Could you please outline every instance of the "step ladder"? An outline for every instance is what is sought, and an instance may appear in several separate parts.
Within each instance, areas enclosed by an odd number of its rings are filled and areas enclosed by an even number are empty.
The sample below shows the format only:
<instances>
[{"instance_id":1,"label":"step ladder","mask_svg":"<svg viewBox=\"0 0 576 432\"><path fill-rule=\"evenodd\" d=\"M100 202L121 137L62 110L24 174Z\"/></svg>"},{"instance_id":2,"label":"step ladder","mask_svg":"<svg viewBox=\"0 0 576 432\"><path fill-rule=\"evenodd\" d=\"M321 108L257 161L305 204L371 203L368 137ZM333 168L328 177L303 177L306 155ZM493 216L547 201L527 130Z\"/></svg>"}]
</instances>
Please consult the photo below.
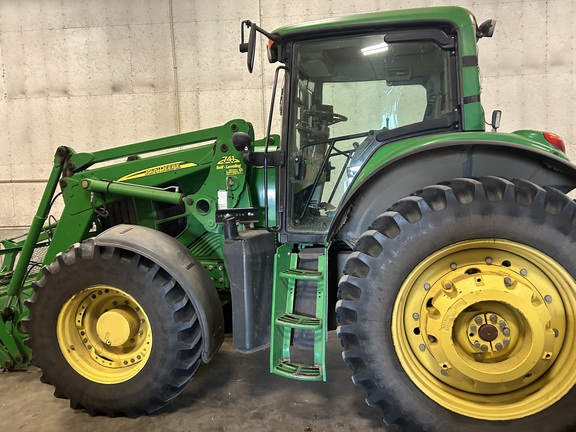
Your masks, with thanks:
<instances>
[{"instance_id":1,"label":"step ladder","mask_svg":"<svg viewBox=\"0 0 576 432\"><path fill-rule=\"evenodd\" d=\"M286 244L279 247L275 256L275 272L273 290L270 359L271 372L288 378L309 381L326 381L325 355L326 337L327 332L326 315L327 302L326 251L323 247L320 253L308 251L319 249L305 248L297 252L292 252L293 245ZM302 283L312 283L316 285L315 315L311 316L295 313L295 303L296 293ZM301 330L313 332L313 352L298 349L293 343L294 332ZM304 269L299 266L305 254L310 264L310 255L316 263L316 269ZM310 358L307 364L293 358L306 356Z\"/></svg>"}]
</instances>

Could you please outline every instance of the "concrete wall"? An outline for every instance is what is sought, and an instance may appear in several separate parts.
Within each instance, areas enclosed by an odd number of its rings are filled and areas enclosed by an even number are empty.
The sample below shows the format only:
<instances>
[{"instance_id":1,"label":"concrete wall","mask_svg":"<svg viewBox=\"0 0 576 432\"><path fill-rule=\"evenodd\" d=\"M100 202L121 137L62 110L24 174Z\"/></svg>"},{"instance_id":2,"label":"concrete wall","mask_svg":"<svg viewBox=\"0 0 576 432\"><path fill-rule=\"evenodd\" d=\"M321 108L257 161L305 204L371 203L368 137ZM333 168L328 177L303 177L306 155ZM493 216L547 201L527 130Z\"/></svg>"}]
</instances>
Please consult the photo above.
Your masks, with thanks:
<instances>
[{"instance_id":1,"label":"concrete wall","mask_svg":"<svg viewBox=\"0 0 576 432\"><path fill-rule=\"evenodd\" d=\"M576 138L574 130L574 108L576 96L576 57L575 26L576 0L461 0L457 2L424 0L289 0L231 1L225 0L0 0L0 62L2 66L0 110L0 235L25 230L34 213L57 146L70 145L78 151L90 151L220 124L231 118L241 117L253 122L259 136L264 133L273 67L262 57L257 58L254 74L247 74L245 57L238 52L240 20L250 19L269 29L288 23L340 15L388 9L437 5L459 4L472 10L480 22L491 17L498 20L495 37L480 42L484 92L482 98L487 113L496 108L503 109L502 132L522 128L538 128L559 133L569 145L569 152L576 160Z\"/></svg>"}]
</instances>

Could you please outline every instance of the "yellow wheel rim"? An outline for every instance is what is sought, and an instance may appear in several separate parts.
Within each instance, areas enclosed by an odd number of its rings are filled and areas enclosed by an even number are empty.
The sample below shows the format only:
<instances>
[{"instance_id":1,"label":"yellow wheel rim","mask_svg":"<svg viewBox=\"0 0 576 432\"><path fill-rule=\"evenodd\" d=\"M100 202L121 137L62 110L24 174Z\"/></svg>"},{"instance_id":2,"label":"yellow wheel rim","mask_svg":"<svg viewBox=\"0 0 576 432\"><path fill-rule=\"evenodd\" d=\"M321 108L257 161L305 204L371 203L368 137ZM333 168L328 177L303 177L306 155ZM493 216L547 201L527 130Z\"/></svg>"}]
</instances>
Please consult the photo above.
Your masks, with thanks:
<instances>
[{"instance_id":1,"label":"yellow wheel rim","mask_svg":"<svg viewBox=\"0 0 576 432\"><path fill-rule=\"evenodd\" d=\"M510 420L525 417L541 411L561 399L575 384L576 333L574 327L576 285L569 273L555 261L536 249L515 242L498 240L471 240L445 247L423 260L409 275L402 286L394 306L392 332L395 348L403 368L420 390L443 407L466 416L486 420Z\"/></svg>"},{"instance_id":2,"label":"yellow wheel rim","mask_svg":"<svg viewBox=\"0 0 576 432\"><path fill-rule=\"evenodd\" d=\"M57 337L62 354L73 369L88 380L103 384L115 384L129 380L141 371L150 355L152 344L152 334L148 318L142 308L133 297L119 289L110 286L96 285L85 289L71 297L62 307L57 320Z\"/></svg>"}]
</instances>

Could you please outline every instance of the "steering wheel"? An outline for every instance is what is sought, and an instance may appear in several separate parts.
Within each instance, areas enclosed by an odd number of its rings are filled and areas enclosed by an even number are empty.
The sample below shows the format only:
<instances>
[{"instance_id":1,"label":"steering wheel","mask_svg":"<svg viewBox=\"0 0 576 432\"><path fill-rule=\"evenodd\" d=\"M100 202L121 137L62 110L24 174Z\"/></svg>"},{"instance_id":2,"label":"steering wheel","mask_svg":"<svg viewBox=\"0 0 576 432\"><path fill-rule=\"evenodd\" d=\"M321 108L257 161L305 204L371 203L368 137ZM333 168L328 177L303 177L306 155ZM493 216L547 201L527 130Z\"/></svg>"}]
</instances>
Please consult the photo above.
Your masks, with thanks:
<instances>
[{"instance_id":1,"label":"steering wheel","mask_svg":"<svg viewBox=\"0 0 576 432\"><path fill-rule=\"evenodd\" d=\"M349 119L344 115L335 113L331 111L318 109L310 109L304 111L302 114L315 116L318 121L323 127L330 126L337 123L346 121ZM296 129L305 136L308 140L324 142L328 138L328 134L322 130L310 127L306 122L302 121L296 125ZM317 142L312 144L318 144Z\"/></svg>"},{"instance_id":2,"label":"steering wheel","mask_svg":"<svg viewBox=\"0 0 576 432\"><path fill-rule=\"evenodd\" d=\"M304 122L299 122L296 126L296 130L305 136L303 137L309 141L318 141L318 143L325 143L328 138L328 134L321 130L313 128L309 126Z\"/></svg>"},{"instance_id":3,"label":"steering wheel","mask_svg":"<svg viewBox=\"0 0 576 432\"><path fill-rule=\"evenodd\" d=\"M310 110L305 110L303 114L307 114L314 115L322 125L329 126L340 122L344 122L348 120L348 117L344 116L345 115L335 113L327 110L309 109Z\"/></svg>"}]
</instances>

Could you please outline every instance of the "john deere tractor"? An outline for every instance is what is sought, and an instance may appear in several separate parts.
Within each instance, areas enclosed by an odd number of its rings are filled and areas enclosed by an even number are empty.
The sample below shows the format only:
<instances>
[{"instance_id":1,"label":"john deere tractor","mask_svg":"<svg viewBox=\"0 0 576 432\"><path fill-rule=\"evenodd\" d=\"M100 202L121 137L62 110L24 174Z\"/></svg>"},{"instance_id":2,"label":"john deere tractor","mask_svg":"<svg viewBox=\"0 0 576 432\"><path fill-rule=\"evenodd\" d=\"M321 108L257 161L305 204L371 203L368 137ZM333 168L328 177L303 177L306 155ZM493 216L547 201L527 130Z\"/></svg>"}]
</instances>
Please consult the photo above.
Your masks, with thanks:
<instances>
[{"instance_id":1,"label":"john deere tractor","mask_svg":"<svg viewBox=\"0 0 576 432\"><path fill-rule=\"evenodd\" d=\"M0 363L8 370L35 364L58 396L68 398L71 406L96 414L133 417L154 412L169 403L188 385L201 363L208 363L223 342L226 315L231 316L234 348L242 352L270 349L270 372L306 382L326 380L325 352L327 331L336 327L354 383L365 391L367 404L382 409L385 422L410 431L565 431L576 425L576 260L576 205L566 194L576 187L576 167L567 160L562 140L554 134L533 130L498 133L500 112L494 112L488 133L480 97L477 40L493 35L494 20L478 25L469 11L455 6L356 15L283 27L269 33L250 21L242 22L240 50L246 53L248 69L252 72L258 37L265 37L270 63L277 63L268 131L257 140L251 123L238 119L214 128L87 153L63 146L56 150L53 168L26 237L2 240ZM279 103L282 115L280 135L271 134L272 114ZM49 215L56 198L65 204L58 221Z\"/></svg>"}]
</instances>

